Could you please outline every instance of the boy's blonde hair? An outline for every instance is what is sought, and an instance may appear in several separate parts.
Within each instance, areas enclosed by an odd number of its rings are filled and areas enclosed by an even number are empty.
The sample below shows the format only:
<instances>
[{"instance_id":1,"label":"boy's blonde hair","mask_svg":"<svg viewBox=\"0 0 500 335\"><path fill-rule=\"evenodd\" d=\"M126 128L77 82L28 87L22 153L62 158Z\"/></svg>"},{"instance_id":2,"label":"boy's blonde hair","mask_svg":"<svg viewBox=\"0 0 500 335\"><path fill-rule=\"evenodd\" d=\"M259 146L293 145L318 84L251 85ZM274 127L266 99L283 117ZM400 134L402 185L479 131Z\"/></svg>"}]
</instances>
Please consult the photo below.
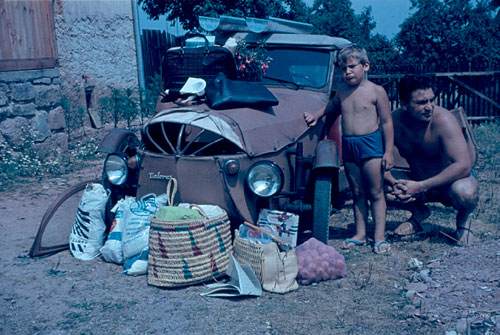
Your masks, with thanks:
<instances>
[{"instance_id":1,"label":"boy's blonde hair","mask_svg":"<svg viewBox=\"0 0 500 335\"><path fill-rule=\"evenodd\" d=\"M341 64L345 64L349 58L354 58L358 59L361 64L364 65L369 61L368 58L367 53L365 49L355 44L352 44L347 46L340 50L337 56L338 63Z\"/></svg>"}]
</instances>

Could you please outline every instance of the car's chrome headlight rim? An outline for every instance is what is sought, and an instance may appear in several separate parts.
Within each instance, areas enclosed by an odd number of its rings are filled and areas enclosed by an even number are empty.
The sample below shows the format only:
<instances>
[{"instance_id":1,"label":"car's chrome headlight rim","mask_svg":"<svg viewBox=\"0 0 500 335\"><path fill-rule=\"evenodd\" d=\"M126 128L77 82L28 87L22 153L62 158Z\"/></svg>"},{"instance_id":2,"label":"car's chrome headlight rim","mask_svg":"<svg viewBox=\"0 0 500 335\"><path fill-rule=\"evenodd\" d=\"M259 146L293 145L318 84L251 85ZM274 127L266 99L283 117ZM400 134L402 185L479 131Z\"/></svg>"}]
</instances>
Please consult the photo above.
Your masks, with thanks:
<instances>
[{"instance_id":1,"label":"car's chrome headlight rim","mask_svg":"<svg viewBox=\"0 0 500 335\"><path fill-rule=\"evenodd\" d=\"M128 175L128 166L127 162L128 156L122 153L115 153L109 155L106 159L104 163L104 169L105 175L108 181L112 184L118 186L123 185L127 181Z\"/></svg>"},{"instance_id":2,"label":"car's chrome headlight rim","mask_svg":"<svg viewBox=\"0 0 500 335\"><path fill-rule=\"evenodd\" d=\"M261 197L267 198L275 195L281 191L283 184L284 177L281 168L274 162L264 160L266 161L260 161L252 165L248 171L246 177L246 182L251 191L258 196Z\"/></svg>"}]
</instances>

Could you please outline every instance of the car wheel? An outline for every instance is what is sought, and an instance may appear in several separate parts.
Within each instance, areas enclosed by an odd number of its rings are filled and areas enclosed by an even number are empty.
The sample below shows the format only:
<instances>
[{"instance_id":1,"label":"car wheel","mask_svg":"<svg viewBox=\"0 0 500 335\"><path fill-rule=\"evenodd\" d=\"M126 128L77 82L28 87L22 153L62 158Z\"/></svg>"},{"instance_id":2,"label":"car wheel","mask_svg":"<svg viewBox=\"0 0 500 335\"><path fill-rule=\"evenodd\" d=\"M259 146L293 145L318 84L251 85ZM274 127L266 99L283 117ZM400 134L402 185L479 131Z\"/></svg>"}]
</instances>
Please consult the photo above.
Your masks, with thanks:
<instances>
[{"instance_id":1,"label":"car wheel","mask_svg":"<svg viewBox=\"0 0 500 335\"><path fill-rule=\"evenodd\" d=\"M312 219L313 223L313 237L326 244L328 243L329 235L329 225L331 210L332 171L330 170L317 170L315 174L314 191Z\"/></svg>"}]
</instances>

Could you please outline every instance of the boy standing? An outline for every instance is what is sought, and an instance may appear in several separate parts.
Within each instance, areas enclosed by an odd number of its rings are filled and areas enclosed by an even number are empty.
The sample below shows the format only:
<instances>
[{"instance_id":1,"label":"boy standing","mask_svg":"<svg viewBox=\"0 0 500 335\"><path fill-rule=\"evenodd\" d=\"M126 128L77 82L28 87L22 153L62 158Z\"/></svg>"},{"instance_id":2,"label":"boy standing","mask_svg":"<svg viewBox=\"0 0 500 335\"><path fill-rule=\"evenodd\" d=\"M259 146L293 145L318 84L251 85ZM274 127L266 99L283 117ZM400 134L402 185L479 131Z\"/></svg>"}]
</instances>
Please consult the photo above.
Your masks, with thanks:
<instances>
[{"instance_id":1,"label":"boy standing","mask_svg":"<svg viewBox=\"0 0 500 335\"><path fill-rule=\"evenodd\" d=\"M343 79L333 99L322 109L314 113L304 113L305 122L310 126L314 126L323 115L333 113L334 118L342 115L341 123L342 131L342 157L347 177L353 196L356 233L352 238L347 238L341 247L345 249L366 244L366 224L368 217L368 200L370 200L372 216L375 222L374 253L382 253L390 250L390 244L385 240L386 206L383 187L383 176L384 170L390 170L393 166L393 127L388 97L383 88L366 79L366 74L370 67L369 61L365 49L355 45L349 45L339 52L338 57Z\"/></svg>"}]
</instances>

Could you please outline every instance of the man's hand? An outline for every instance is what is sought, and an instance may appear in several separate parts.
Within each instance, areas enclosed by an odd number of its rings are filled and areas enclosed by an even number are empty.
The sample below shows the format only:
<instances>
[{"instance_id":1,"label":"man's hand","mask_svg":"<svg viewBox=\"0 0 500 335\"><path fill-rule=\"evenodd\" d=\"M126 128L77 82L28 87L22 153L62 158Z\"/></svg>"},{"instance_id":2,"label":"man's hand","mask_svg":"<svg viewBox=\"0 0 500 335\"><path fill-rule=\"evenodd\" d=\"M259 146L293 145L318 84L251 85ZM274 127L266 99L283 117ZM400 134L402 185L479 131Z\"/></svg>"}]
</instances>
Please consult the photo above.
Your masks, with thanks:
<instances>
[{"instance_id":1,"label":"man's hand","mask_svg":"<svg viewBox=\"0 0 500 335\"><path fill-rule=\"evenodd\" d=\"M408 180L404 179L400 179L394 186L394 190L392 193L396 195L398 200L402 202L409 202L415 200L415 195L425 191L425 188L422 182L418 181Z\"/></svg>"},{"instance_id":2,"label":"man's hand","mask_svg":"<svg viewBox=\"0 0 500 335\"><path fill-rule=\"evenodd\" d=\"M316 125L318 120L315 116L307 112L304 112L303 116L306 123L309 127L312 127Z\"/></svg>"}]
</instances>

